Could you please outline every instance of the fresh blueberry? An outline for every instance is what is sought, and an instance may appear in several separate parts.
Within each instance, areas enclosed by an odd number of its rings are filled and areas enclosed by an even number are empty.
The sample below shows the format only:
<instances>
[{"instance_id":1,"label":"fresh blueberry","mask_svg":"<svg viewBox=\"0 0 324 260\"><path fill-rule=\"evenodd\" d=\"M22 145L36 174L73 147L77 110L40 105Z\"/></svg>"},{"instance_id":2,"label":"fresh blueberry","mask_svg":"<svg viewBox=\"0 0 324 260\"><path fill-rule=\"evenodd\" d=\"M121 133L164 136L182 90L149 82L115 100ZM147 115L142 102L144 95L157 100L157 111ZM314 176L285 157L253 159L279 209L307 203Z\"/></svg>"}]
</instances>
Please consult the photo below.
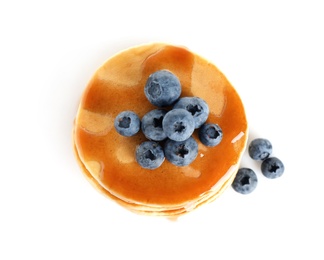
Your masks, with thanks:
<instances>
[{"instance_id":1,"label":"fresh blueberry","mask_svg":"<svg viewBox=\"0 0 324 260\"><path fill-rule=\"evenodd\" d=\"M272 151L272 145L269 140L262 138L256 138L258 139L254 139L250 144L248 150L248 152L251 158L255 160L263 160L267 158L271 155Z\"/></svg>"},{"instance_id":2,"label":"fresh blueberry","mask_svg":"<svg viewBox=\"0 0 324 260\"><path fill-rule=\"evenodd\" d=\"M172 105L180 96L181 92L181 85L179 80L174 74L167 70L160 70L151 74L148 79L144 88L144 92L148 100L154 105L159 107L163 107Z\"/></svg>"},{"instance_id":3,"label":"fresh blueberry","mask_svg":"<svg viewBox=\"0 0 324 260\"><path fill-rule=\"evenodd\" d=\"M185 166L190 164L197 157L198 151L198 145L194 138L190 137L184 141L177 142L170 139L169 139L165 142L164 151L166 159L173 164L177 166Z\"/></svg>"},{"instance_id":4,"label":"fresh blueberry","mask_svg":"<svg viewBox=\"0 0 324 260\"><path fill-rule=\"evenodd\" d=\"M154 109L156 110L152 110L143 116L141 126L142 131L146 137L147 138L151 140L157 141L161 141L163 140L167 137L162 127L162 122L164 117L167 112L167 111L160 109Z\"/></svg>"},{"instance_id":5,"label":"fresh blueberry","mask_svg":"<svg viewBox=\"0 0 324 260\"><path fill-rule=\"evenodd\" d=\"M196 97L183 97L178 100L173 107L174 108L181 108L185 109L189 112L191 113L194 118L195 122L195 127L196 129L200 127L203 123L205 123L208 117L209 113L209 108L207 104L203 99Z\"/></svg>"},{"instance_id":6,"label":"fresh blueberry","mask_svg":"<svg viewBox=\"0 0 324 260\"><path fill-rule=\"evenodd\" d=\"M237 192L243 194L248 194L255 190L256 187L258 182L257 176L253 170L249 168L240 168L238 171L232 184L233 189Z\"/></svg>"},{"instance_id":7,"label":"fresh blueberry","mask_svg":"<svg viewBox=\"0 0 324 260\"><path fill-rule=\"evenodd\" d=\"M114 125L117 132L122 135L127 137L135 135L140 129L140 125L141 123L139 118L134 112L130 111L124 111L117 115L117 116L114 121Z\"/></svg>"},{"instance_id":8,"label":"fresh blueberry","mask_svg":"<svg viewBox=\"0 0 324 260\"><path fill-rule=\"evenodd\" d=\"M269 157L262 162L261 167L261 171L265 177L272 179L274 179L280 177L284 172L284 165L282 162L282 161L275 157Z\"/></svg>"},{"instance_id":9,"label":"fresh blueberry","mask_svg":"<svg viewBox=\"0 0 324 260\"><path fill-rule=\"evenodd\" d=\"M163 149L158 143L151 141L145 141L138 146L136 150L136 159L139 164L144 168L149 169L155 169L159 167L163 162L165 158Z\"/></svg>"},{"instance_id":10,"label":"fresh blueberry","mask_svg":"<svg viewBox=\"0 0 324 260\"><path fill-rule=\"evenodd\" d=\"M206 123L201 126L198 133L200 141L205 145L211 147L218 145L221 142L223 135L222 129L216 124L212 124Z\"/></svg>"},{"instance_id":11,"label":"fresh blueberry","mask_svg":"<svg viewBox=\"0 0 324 260\"><path fill-rule=\"evenodd\" d=\"M172 109L166 113L162 122L162 126L165 133L167 137L175 141L183 141L187 139L191 136L194 131L194 127L195 125L193 117L190 112L184 109Z\"/></svg>"}]
</instances>

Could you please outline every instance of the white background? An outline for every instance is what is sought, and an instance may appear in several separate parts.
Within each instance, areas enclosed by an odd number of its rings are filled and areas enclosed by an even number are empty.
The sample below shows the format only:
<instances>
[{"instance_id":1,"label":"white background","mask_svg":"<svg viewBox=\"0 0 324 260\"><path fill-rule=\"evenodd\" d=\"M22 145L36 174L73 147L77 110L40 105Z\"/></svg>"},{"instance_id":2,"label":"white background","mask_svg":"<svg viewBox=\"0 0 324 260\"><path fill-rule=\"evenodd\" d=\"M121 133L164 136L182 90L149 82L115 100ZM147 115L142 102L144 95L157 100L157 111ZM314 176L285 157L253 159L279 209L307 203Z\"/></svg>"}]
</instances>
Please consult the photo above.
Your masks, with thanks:
<instances>
[{"instance_id":1,"label":"white background","mask_svg":"<svg viewBox=\"0 0 324 260\"><path fill-rule=\"evenodd\" d=\"M0 259L188 259L297 259L324 259L323 168L323 96L320 92L324 85L324 73L323 6L320 1L174 1L122 1L5 1L0 1L0 120L1 124L0 133ZM266 137L273 143L274 154L285 162L286 170L281 178L274 180L265 179L258 169L260 165L247 158L241 163L256 170L259 178L258 188L251 194L244 196L228 189L219 200L173 222L166 219L134 215L98 193L85 179L75 160L72 147L72 133L73 121L81 94L95 70L116 52L135 45L154 41L159 41L183 45L216 64L236 88L243 100L249 121L251 138Z\"/></svg>"}]
</instances>

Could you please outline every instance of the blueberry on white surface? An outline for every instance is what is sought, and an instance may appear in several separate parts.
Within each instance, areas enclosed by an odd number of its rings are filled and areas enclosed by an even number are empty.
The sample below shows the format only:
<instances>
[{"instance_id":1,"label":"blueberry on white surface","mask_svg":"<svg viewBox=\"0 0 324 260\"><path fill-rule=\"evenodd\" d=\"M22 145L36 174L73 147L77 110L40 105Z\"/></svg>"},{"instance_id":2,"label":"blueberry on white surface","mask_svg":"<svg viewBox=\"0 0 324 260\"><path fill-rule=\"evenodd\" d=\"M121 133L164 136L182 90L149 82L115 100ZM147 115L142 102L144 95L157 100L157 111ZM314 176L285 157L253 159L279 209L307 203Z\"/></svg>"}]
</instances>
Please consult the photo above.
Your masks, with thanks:
<instances>
[{"instance_id":1,"label":"blueberry on white surface","mask_svg":"<svg viewBox=\"0 0 324 260\"><path fill-rule=\"evenodd\" d=\"M198 135L201 142L205 145L211 147L218 145L221 142L223 135L222 129L217 124L213 124L205 123L207 124L203 124L199 129Z\"/></svg>"},{"instance_id":2,"label":"blueberry on white surface","mask_svg":"<svg viewBox=\"0 0 324 260\"><path fill-rule=\"evenodd\" d=\"M275 157L269 157L262 162L261 167L261 171L264 176L270 179L274 179L280 177L284 172L284 165L281 160Z\"/></svg>"},{"instance_id":3,"label":"blueberry on white surface","mask_svg":"<svg viewBox=\"0 0 324 260\"><path fill-rule=\"evenodd\" d=\"M202 99L198 97L182 97L184 98L180 98L174 105L173 108L180 108L185 109L189 112L191 113L194 118L195 122L195 127L196 129L200 127L203 123L205 123L208 117L209 113L209 108L206 102Z\"/></svg>"},{"instance_id":4,"label":"blueberry on white surface","mask_svg":"<svg viewBox=\"0 0 324 260\"><path fill-rule=\"evenodd\" d=\"M181 92L181 85L179 79L174 74L167 70L160 70L151 74L148 79L144 88L144 92L148 100L154 105L159 107L163 107L172 105L180 96Z\"/></svg>"},{"instance_id":5,"label":"blueberry on white surface","mask_svg":"<svg viewBox=\"0 0 324 260\"><path fill-rule=\"evenodd\" d=\"M272 145L269 140L262 138L258 138L251 141L251 142L248 149L249 156L254 160L263 160L267 158L271 155L272 151Z\"/></svg>"},{"instance_id":6,"label":"blueberry on white surface","mask_svg":"<svg viewBox=\"0 0 324 260\"><path fill-rule=\"evenodd\" d=\"M119 113L115 119L114 122L114 126L117 132L122 135L127 137L135 135L140 130L140 126L141 122L139 117L138 116L138 115L131 111L124 111L120 113Z\"/></svg>"},{"instance_id":7,"label":"blueberry on white surface","mask_svg":"<svg viewBox=\"0 0 324 260\"><path fill-rule=\"evenodd\" d=\"M149 112L143 116L141 124L141 127L142 131L146 137L147 138L151 140L157 141L161 141L165 139L167 137L162 127L162 122L164 117L167 112L166 110L158 109L154 109Z\"/></svg>"},{"instance_id":8,"label":"blueberry on white surface","mask_svg":"<svg viewBox=\"0 0 324 260\"><path fill-rule=\"evenodd\" d=\"M237 192L243 194L248 194L255 190L256 187L258 182L257 176L253 170L249 168L240 168L238 171L232 184L232 188Z\"/></svg>"},{"instance_id":9,"label":"blueberry on white surface","mask_svg":"<svg viewBox=\"0 0 324 260\"><path fill-rule=\"evenodd\" d=\"M149 141L145 141L138 146L136 150L136 160L143 168L150 169L155 169L159 167L163 162L165 158L163 149L157 142Z\"/></svg>"},{"instance_id":10,"label":"blueberry on white surface","mask_svg":"<svg viewBox=\"0 0 324 260\"><path fill-rule=\"evenodd\" d=\"M164 153L167 160L173 164L177 166L184 166L188 165L193 161L194 161L198 154L198 145L194 138L190 137L184 141L177 142L170 139L167 139L164 146Z\"/></svg>"},{"instance_id":11,"label":"blueberry on white surface","mask_svg":"<svg viewBox=\"0 0 324 260\"><path fill-rule=\"evenodd\" d=\"M177 141L183 141L187 139L191 136L195 129L195 125L193 115L192 117L191 113L184 109L172 109L166 113L162 122L163 131L165 132L166 136L172 140Z\"/></svg>"}]
</instances>

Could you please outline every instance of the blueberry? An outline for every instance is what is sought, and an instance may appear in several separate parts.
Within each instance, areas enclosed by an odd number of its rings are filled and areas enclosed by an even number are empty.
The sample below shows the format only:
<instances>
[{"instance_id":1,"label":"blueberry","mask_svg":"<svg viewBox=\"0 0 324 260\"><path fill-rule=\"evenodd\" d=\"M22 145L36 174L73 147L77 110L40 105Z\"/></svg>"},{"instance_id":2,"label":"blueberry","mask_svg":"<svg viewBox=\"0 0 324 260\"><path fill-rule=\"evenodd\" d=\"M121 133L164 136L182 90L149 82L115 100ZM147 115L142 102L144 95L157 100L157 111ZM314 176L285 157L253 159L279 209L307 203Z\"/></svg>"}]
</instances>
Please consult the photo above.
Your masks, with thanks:
<instances>
[{"instance_id":1,"label":"blueberry","mask_svg":"<svg viewBox=\"0 0 324 260\"><path fill-rule=\"evenodd\" d=\"M195 126L193 117L190 112L184 109L172 109L166 113L162 122L162 126L166 136L175 141L183 141L187 139L191 136L194 131L194 126Z\"/></svg>"},{"instance_id":2,"label":"blueberry","mask_svg":"<svg viewBox=\"0 0 324 260\"><path fill-rule=\"evenodd\" d=\"M262 138L256 138L258 139L254 139L250 144L248 150L248 152L251 158L255 160L263 160L267 158L271 155L272 151L272 145L269 140Z\"/></svg>"},{"instance_id":3,"label":"blueberry","mask_svg":"<svg viewBox=\"0 0 324 260\"><path fill-rule=\"evenodd\" d=\"M136 150L136 160L143 168L150 169L155 169L159 167L163 162L165 158L163 149L157 142L149 141L145 141L138 146Z\"/></svg>"},{"instance_id":4,"label":"blueberry","mask_svg":"<svg viewBox=\"0 0 324 260\"><path fill-rule=\"evenodd\" d=\"M265 177L272 179L274 179L280 177L284 172L284 165L282 162L282 161L275 157L269 157L262 162L261 167L261 171Z\"/></svg>"},{"instance_id":5,"label":"blueberry","mask_svg":"<svg viewBox=\"0 0 324 260\"><path fill-rule=\"evenodd\" d=\"M162 122L164 117L167 112L167 111L160 109L154 109L156 110L152 110L146 114L144 116L142 119L141 128L144 134L148 139L156 141L161 141L165 139L167 137L162 127Z\"/></svg>"},{"instance_id":6,"label":"blueberry","mask_svg":"<svg viewBox=\"0 0 324 260\"><path fill-rule=\"evenodd\" d=\"M148 100L154 105L159 107L163 107L172 105L180 96L181 92L181 85L179 80L174 74L167 70L159 70L150 75L145 85L144 92Z\"/></svg>"},{"instance_id":7,"label":"blueberry","mask_svg":"<svg viewBox=\"0 0 324 260\"><path fill-rule=\"evenodd\" d=\"M203 99L196 97L183 97L178 100L175 104L173 108L181 108L185 109L189 112L191 113L194 118L195 122L195 127L196 129L200 127L203 123L205 123L208 117L209 113L209 108L207 104Z\"/></svg>"},{"instance_id":8,"label":"blueberry","mask_svg":"<svg viewBox=\"0 0 324 260\"><path fill-rule=\"evenodd\" d=\"M206 123L201 126L198 133L200 141L205 145L211 147L218 145L221 142L223 135L222 129L216 124L212 124Z\"/></svg>"},{"instance_id":9,"label":"blueberry","mask_svg":"<svg viewBox=\"0 0 324 260\"><path fill-rule=\"evenodd\" d=\"M256 187L258 182L257 176L253 170L249 168L240 168L238 171L232 184L233 189L237 192L243 194L248 194L255 190Z\"/></svg>"},{"instance_id":10,"label":"blueberry","mask_svg":"<svg viewBox=\"0 0 324 260\"><path fill-rule=\"evenodd\" d=\"M188 165L193 161L194 161L197 156L198 152L198 145L194 138L190 137L184 141L177 142L170 139L169 139L165 142L164 151L166 159L173 164L177 166L184 166Z\"/></svg>"},{"instance_id":11,"label":"blueberry","mask_svg":"<svg viewBox=\"0 0 324 260\"><path fill-rule=\"evenodd\" d=\"M122 135L127 137L135 135L140 129L140 125L141 123L139 118L134 112L130 111L124 111L117 115L117 116L114 121L114 125L117 132Z\"/></svg>"}]
</instances>

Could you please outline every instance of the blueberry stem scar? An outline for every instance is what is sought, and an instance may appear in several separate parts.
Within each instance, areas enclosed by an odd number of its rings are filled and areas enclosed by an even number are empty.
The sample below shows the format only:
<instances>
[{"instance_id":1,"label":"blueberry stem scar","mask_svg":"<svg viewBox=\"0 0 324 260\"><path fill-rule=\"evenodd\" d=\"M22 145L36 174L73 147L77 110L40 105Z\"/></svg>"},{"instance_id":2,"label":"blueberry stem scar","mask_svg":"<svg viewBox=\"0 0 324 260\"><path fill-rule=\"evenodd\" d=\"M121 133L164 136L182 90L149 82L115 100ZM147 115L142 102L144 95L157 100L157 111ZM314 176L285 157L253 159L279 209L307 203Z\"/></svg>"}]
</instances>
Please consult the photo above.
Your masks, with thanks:
<instances>
[{"instance_id":1,"label":"blueberry stem scar","mask_svg":"<svg viewBox=\"0 0 324 260\"><path fill-rule=\"evenodd\" d=\"M276 172L280 167L278 165L274 164L272 164L270 170L268 171L272 172Z\"/></svg>"},{"instance_id":2,"label":"blueberry stem scar","mask_svg":"<svg viewBox=\"0 0 324 260\"><path fill-rule=\"evenodd\" d=\"M181 145L178 147L177 154L177 155L183 158L189 153L188 149L184 146L186 145Z\"/></svg>"},{"instance_id":3,"label":"blueberry stem scar","mask_svg":"<svg viewBox=\"0 0 324 260\"><path fill-rule=\"evenodd\" d=\"M153 154L151 150L147 150L144 155L145 157L145 158L149 159L153 161L156 160L156 156Z\"/></svg>"},{"instance_id":4,"label":"blueberry stem scar","mask_svg":"<svg viewBox=\"0 0 324 260\"><path fill-rule=\"evenodd\" d=\"M206 132L207 132L208 137L213 138L211 139L216 139L219 135L218 131L214 130L216 129L212 127L209 127Z\"/></svg>"},{"instance_id":5,"label":"blueberry stem scar","mask_svg":"<svg viewBox=\"0 0 324 260\"><path fill-rule=\"evenodd\" d=\"M193 116L197 113L201 112L201 110L202 110L200 106L196 105L191 105L191 104L186 107L186 108Z\"/></svg>"},{"instance_id":6,"label":"blueberry stem scar","mask_svg":"<svg viewBox=\"0 0 324 260\"><path fill-rule=\"evenodd\" d=\"M244 176L246 177L242 178L241 183L243 186L249 184L250 184L250 177L248 176Z\"/></svg>"},{"instance_id":7,"label":"blueberry stem scar","mask_svg":"<svg viewBox=\"0 0 324 260\"><path fill-rule=\"evenodd\" d=\"M182 131L186 128L185 127L182 122L176 122L174 126L175 131L179 133L184 132Z\"/></svg>"},{"instance_id":8,"label":"blueberry stem scar","mask_svg":"<svg viewBox=\"0 0 324 260\"><path fill-rule=\"evenodd\" d=\"M154 118L153 120L153 124L155 128L162 128L162 126L163 116L162 116L158 118Z\"/></svg>"},{"instance_id":9,"label":"blueberry stem scar","mask_svg":"<svg viewBox=\"0 0 324 260\"><path fill-rule=\"evenodd\" d=\"M124 117L120 119L119 120L119 127L124 128L129 128L131 121L130 117Z\"/></svg>"}]
</instances>

